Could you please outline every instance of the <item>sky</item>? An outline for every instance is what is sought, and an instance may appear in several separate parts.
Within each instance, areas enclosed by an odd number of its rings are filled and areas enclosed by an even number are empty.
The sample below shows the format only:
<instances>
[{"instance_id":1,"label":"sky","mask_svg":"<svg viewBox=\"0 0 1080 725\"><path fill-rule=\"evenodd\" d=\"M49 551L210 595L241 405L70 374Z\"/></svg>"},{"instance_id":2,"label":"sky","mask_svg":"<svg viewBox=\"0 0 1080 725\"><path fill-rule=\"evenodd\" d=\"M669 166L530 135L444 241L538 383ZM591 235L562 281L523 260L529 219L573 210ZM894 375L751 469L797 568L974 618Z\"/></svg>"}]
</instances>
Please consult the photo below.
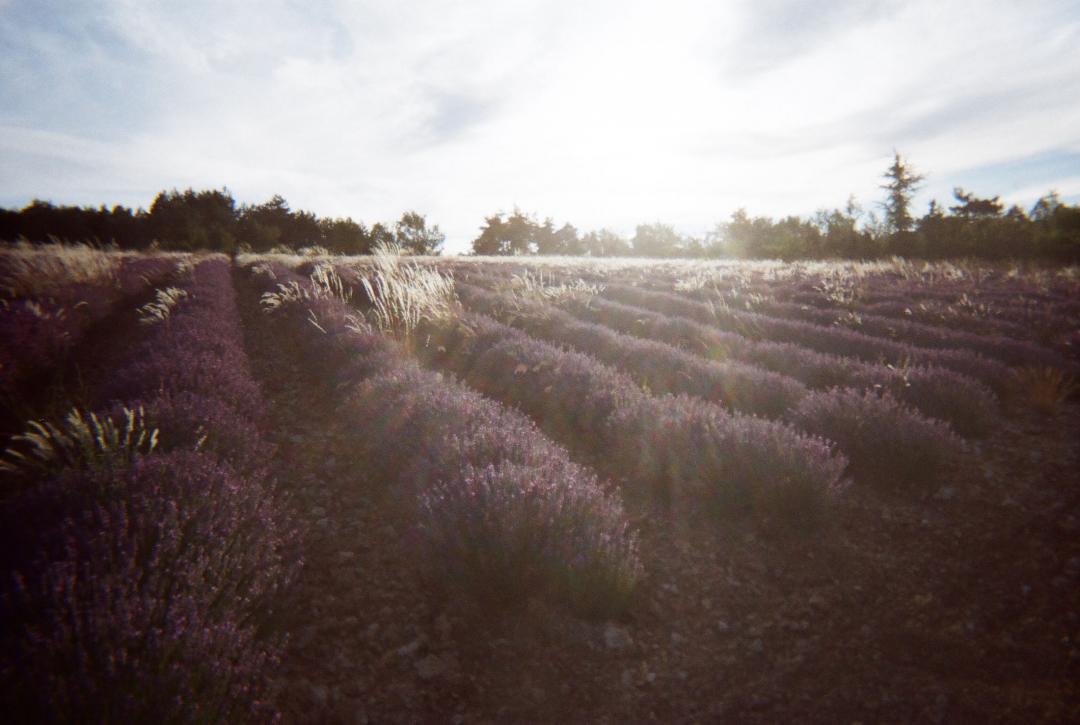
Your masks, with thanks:
<instances>
[{"instance_id":1,"label":"sky","mask_svg":"<svg viewBox=\"0 0 1080 725\"><path fill-rule=\"evenodd\" d=\"M664 221L686 234L703 235L741 206L753 215L803 215L844 205L852 193L868 212L882 200L881 177L896 150L927 178L914 203L919 215L932 197L947 203L955 186L1027 207L1051 188L1072 204L1080 201L1080 2L790 0L710 1L550 0L222 2L134 0L0 0L0 207L18 208L37 198L65 204L148 206L161 189L227 188L240 203L259 203L279 192L295 209L371 222L391 222L414 208L447 233L446 252L466 252L488 215L518 209L584 230L608 228L631 237L637 224Z\"/></svg>"}]
</instances>

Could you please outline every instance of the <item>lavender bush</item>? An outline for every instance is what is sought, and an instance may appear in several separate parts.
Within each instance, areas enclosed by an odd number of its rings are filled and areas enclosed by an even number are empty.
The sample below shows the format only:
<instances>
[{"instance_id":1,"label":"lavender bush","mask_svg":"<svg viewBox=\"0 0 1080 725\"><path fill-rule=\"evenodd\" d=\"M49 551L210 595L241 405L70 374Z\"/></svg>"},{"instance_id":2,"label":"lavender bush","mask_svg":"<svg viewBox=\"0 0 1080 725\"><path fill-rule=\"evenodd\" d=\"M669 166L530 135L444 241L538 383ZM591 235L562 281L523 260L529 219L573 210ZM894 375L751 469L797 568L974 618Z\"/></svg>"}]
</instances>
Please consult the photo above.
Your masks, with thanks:
<instances>
[{"instance_id":1,"label":"lavender bush","mask_svg":"<svg viewBox=\"0 0 1080 725\"><path fill-rule=\"evenodd\" d=\"M722 285L715 276L699 289L682 289L681 294L700 302L741 307L771 316L805 321L820 325L848 327L862 333L927 348L968 349L1012 366L1038 365L1066 368L1070 365L1062 355L1032 341L1032 327L1046 331L1058 328L1065 317L1055 304L1065 300L1050 295L1038 302L1041 309L1052 314L1041 316L1027 315L1028 325L1017 325L1014 315L1017 300L1031 301L1036 295L1021 282L1013 281L1013 292L991 302L987 289L968 278L935 282L934 289L902 279L900 285L880 275L866 277L858 273L837 279L835 270L827 268L807 277L797 274L780 279L753 279L743 273L729 275ZM649 278L638 283L656 291L671 291L671 280ZM1019 307L1023 315L1026 304Z\"/></svg>"},{"instance_id":2,"label":"lavender bush","mask_svg":"<svg viewBox=\"0 0 1080 725\"><path fill-rule=\"evenodd\" d=\"M422 493L418 534L432 556L427 574L467 591L484 602L505 606L524 601L534 592L550 590L584 616L608 616L625 608L640 573L633 537L629 536L620 506L602 493L592 475L579 468L569 468L558 461L527 466L506 461L481 468L466 467L451 481L442 480Z\"/></svg>"},{"instance_id":3,"label":"lavender bush","mask_svg":"<svg viewBox=\"0 0 1080 725\"><path fill-rule=\"evenodd\" d=\"M799 432L783 423L727 413L700 400L683 396L659 399L636 410L620 410L612 427L623 429L633 427L641 431L641 444L622 448L612 458L623 474L650 481L677 505L697 507L703 503L726 514L750 513L770 529L805 532L818 527L826 520L831 499L842 490L847 458L836 453L831 442Z\"/></svg>"},{"instance_id":4,"label":"lavender bush","mask_svg":"<svg viewBox=\"0 0 1080 725\"><path fill-rule=\"evenodd\" d=\"M5 603L12 627L4 646L16 667L4 671L3 687L9 715L28 721L200 722L210 720L270 720L273 716L265 674L278 655L278 644L257 635L257 627L271 615L274 596L289 575L283 554L284 532L266 490L203 453L178 452L145 456L122 472L93 469L67 472L31 494L40 499L53 499L71 514L62 520L39 520L50 536L32 566L17 573L17 587L6 592ZM28 508L46 513L55 511L56 504Z\"/></svg>"},{"instance_id":5,"label":"lavender bush","mask_svg":"<svg viewBox=\"0 0 1080 725\"><path fill-rule=\"evenodd\" d=\"M981 437L991 433L1000 413L1000 407L992 391L977 381L949 370L932 366L899 369L899 379L879 388L891 394L901 402L916 409L925 416L948 422L959 434L968 437Z\"/></svg>"},{"instance_id":6,"label":"lavender bush","mask_svg":"<svg viewBox=\"0 0 1080 725\"><path fill-rule=\"evenodd\" d=\"M248 473L263 471L274 456L274 448L264 439L261 421L244 416L236 410L237 406L221 398L190 391L175 392L163 391L145 400L137 399L131 403L143 411L148 426L156 430L164 446L170 449L202 450L215 454L219 459L228 461L236 470ZM115 417L125 406L116 402L109 415Z\"/></svg>"},{"instance_id":7,"label":"lavender bush","mask_svg":"<svg viewBox=\"0 0 1080 725\"><path fill-rule=\"evenodd\" d=\"M847 388L813 392L792 412L791 419L799 427L835 441L851 458L851 473L858 482L885 488L901 488L919 484L934 485L944 466L959 451L959 441L946 424L923 417L886 393L858 392ZM882 449L883 440L890 453L885 455Z\"/></svg>"}]
</instances>

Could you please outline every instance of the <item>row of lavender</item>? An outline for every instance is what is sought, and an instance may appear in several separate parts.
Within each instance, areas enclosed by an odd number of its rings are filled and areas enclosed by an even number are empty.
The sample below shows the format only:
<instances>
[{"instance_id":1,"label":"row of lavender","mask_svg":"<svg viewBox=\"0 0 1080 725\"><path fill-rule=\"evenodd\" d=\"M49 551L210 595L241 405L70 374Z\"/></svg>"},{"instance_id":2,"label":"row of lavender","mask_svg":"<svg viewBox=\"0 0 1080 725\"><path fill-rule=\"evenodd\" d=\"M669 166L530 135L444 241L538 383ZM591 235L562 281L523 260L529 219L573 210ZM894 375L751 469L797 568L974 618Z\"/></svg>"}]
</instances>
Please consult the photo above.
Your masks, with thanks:
<instances>
[{"instance_id":1,"label":"row of lavender","mask_svg":"<svg viewBox=\"0 0 1080 725\"><path fill-rule=\"evenodd\" d=\"M902 302L923 301L938 309L958 305L952 312L956 319L987 317L996 322L1003 322L1020 332L1025 328L1051 326L1057 320L1080 319L1080 287L1075 268L1022 270L1016 269L936 269L928 267L923 270L902 270L868 275L845 284L854 301L871 311L876 305L880 311ZM818 274L801 275L780 287L789 301L810 304L835 298L831 291L837 283L830 276Z\"/></svg>"},{"instance_id":2,"label":"row of lavender","mask_svg":"<svg viewBox=\"0 0 1080 725\"><path fill-rule=\"evenodd\" d=\"M410 512L418 573L433 587L467 597L487 607L512 607L539 595L586 615L611 615L625 606L640 573L635 541L618 502L603 492L594 474L570 461L565 451L544 437L528 419L417 365L393 339L367 327L348 304L306 278L280 266L259 265L251 283L275 302L275 315L296 349L306 356L305 369L313 378L331 382L342 394L336 414L354 434L356 465L366 473L359 485L382 485L397 493Z\"/></svg>"},{"instance_id":3,"label":"row of lavender","mask_svg":"<svg viewBox=\"0 0 1080 725\"><path fill-rule=\"evenodd\" d=\"M270 626L275 599L298 566L294 535L286 524L282 505L266 478L267 449L258 426L263 413L259 388L252 380L242 345L242 332L227 258L214 257L197 265L179 285L188 293L119 357L113 374L96 396L98 413L67 430L69 456L40 456L36 475L23 475L21 491L4 502L4 557L15 578L4 581L5 657L2 688L7 714L23 721L190 722L274 719L267 680L282 645ZM55 436L54 449L64 448L63 436Z\"/></svg>"},{"instance_id":4,"label":"row of lavender","mask_svg":"<svg viewBox=\"0 0 1080 725\"><path fill-rule=\"evenodd\" d=\"M838 491L846 460L821 439L800 433L782 423L728 412L716 405L686 395L654 397L644 392L631 378L583 354L555 347L482 315L464 312L457 321L431 323L422 328L416 339L426 341L415 351L429 364L451 371L481 393L525 411L546 433L569 446L572 452L612 477L625 482L624 492L636 498L657 499L683 510L718 509L733 513L749 511L763 523L773 523L786 530L815 527L827 513L831 497Z\"/></svg>"},{"instance_id":5,"label":"row of lavender","mask_svg":"<svg viewBox=\"0 0 1080 725\"><path fill-rule=\"evenodd\" d=\"M719 269L712 272L620 275L623 279L670 288L677 287L701 301L721 301L777 316L791 316L822 324L845 323L863 332L899 339L922 346L968 348L1013 365L1061 365L1064 357L1075 357L1080 314L1076 276L1039 271L1003 273L997 270L976 269L949 274L917 271L894 272L836 267L800 268L795 264L782 270L745 268Z\"/></svg>"},{"instance_id":6,"label":"row of lavender","mask_svg":"<svg viewBox=\"0 0 1080 725\"><path fill-rule=\"evenodd\" d=\"M871 362L883 361L894 366L915 365L942 367L981 382L999 395L1009 394L1016 382L1013 371L1009 366L970 351L950 349L929 349L863 334L852 330L772 317L760 314L719 308L671 293L657 292L625 285L609 285L601 292L605 298L669 315L685 318L751 339L793 343L811 350Z\"/></svg>"},{"instance_id":7,"label":"row of lavender","mask_svg":"<svg viewBox=\"0 0 1080 725\"><path fill-rule=\"evenodd\" d=\"M133 297L148 288L154 281L163 279L175 267L175 261L165 257L124 256L116 259L107 273L87 280L70 282L49 287L46 294L28 294L13 280L5 282L9 296L0 299L0 380L0 396L9 406L20 407L20 399L35 377L60 366L70 350L96 322L102 320L123 300Z\"/></svg>"},{"instance_id":8,"label":"row of lavender","mask_svg":"<svg viewBox=\"0 0 1080 725\"><path fill-rule=\"evenodd\" d=\"M579 277L598 283L658 284L684 291L703 288L715 288L726 294L738 290L740 303L773 300L846 311L855 308L857 312L911 320L994 336L1005 335L1057 349L1070 357L1080 343L1080 279L1075 268L1050 269L1009 267L971 263L918 263L897 259L882 263L783 263L775 262L689 263L685 261L568 262L503 258L482 263L507 275L529 272ZM478 267L476 261L456 262L448 260L439 264L470 270Z\"/></svg>"},{"instance_id":9,"label":"row of lavender","mask_svg":"<svg viewBox=\"0 0 1080 725\"><path fill-rule=\"evenodd\" d=\"M788 340L817 350L896 364L936 364L980 379L1000 393L1015 392L1017 378L1004 369L1009 366L1076 374L1074 339L1080 332L1068 321L1080 318L1042 313L1042 325L1028 325L1025 334L1016 339L1005 334L1016 327L994 328L994 323L985 319L978 333L872 314L845 296L853 289L863 289L870 283L853 275L866 273L859 269L846 278L837 267L821 267L813 278L826 298L836 296L845 298L842 307L822 307L782 301L789 286L806 284L806 275L787 267L744 265L702 269L661 266L617 269L571 267L547 269L547 275L559 279L583 278L603 284L616 300L686 317L732 331L776 341ZM484 265L489 270L498 269L505 277L517 270L530 271L529 265ZM962 287L951 281L953 287L978 296L969 279ZM912 293L905 304L914 307L925 289ZM1045 295L1064 305L1059 289ZM1023 299L1028 305L1038 294L1034 290ZM1047 337L1052 338L1050 347L1040 343Z\"/></svg>"},{"instance_id":10,"label":"row of lavender","mask_svg":"<svg viewBox=\"0 0 1080 725\"><path fill-rule=\"evenodd\" d=\"M749 283L736 276L723 284L716 282L696 288L683 289L682 294L699 302L755 312L769 316L802 321L823 326L844 326L865 335L884 338L924 348L969 350L1012 366L1042 366L1066 368L1071 365L1061 354L1028 339L1009 337L1020 332L1006 320L1001 325L997 319L986 320L979 333L917 321L904 314L882 315L877 310L855 300L846 301L842 306L827 303L831 298L820 293L811 297L815 304L799 302L784 282ZM640 283L658 291L671 291L671 280L649 279ZM917 308L923 293L921 289L905 299L902 312Z\"/></svg>"},{"instance_id":11,"label":"row of lavender","mask_svg":"<svg viewBox=\"0 0 1080 725\"><path fill-rule=\"evenodd\" d=\"M780 417L800 402L808 392L806 386L792 378L736 361L709 360L658 341L628 336L598 324L582 321L556 306L519 298L511 293L500 293L460 281L455 284L459 298L468 309L497 319L520 329L530 335L558 344L569 345L629 374L640 384L656 394L683 393L703 398L735 411L772 418Z\"/></svg>"},{"instance_id":12,"label":"row of lavender","mask_svg":"<svg viewBox=\"0 0 1080 725\"><path fill-rule=\"evenodd\" d=\"M811 304L816 299L852 301L867 304L918 299L948 303L962 296L974 303L1007 311L1024 308L1033 300L1057 316L1080 316L1080 284L1075 267L1027 267L969 262L921 263L894 258L886 263L742 263L688 267L684 265L650 266L650 275L657 272L669 279L684 282L703 281L725 285L733 283L776 288L788 295L800 296L797 302Z\"/></svg>"},{"instance_id":13,"label":"row of lavender","mask_svg":"<svg viewBox=\"0 0 1080 725\"><path fill-rule=\"evenodd\" d=\"M461 282L456 287L467 308L496 316L528 334L590 354L629 375L655 393L683 393L722 405L731 410L790 422L803 431L821 435L837 443L850 461L850 472L863 482L890 485L909 485L920 479L933 479L941 464L957 449L957 441L943 423L926 418L884 394L837 388L811 393L804 385L789 377L743 364L711 361L663 343L620 334L602 325L584 322L553 306L518 300L509 295L490 292Z\"/></svg>"},{"instance_id":14,"label":"row of lavender","mask_svg":"<svg viewBox=\"0 0 1080 725\"><path fill-rule=\"evenodd\" d=\"M757 340L690 320L623 304L595 296L571 296L560 302L562 309L580 322L603 326L583 328L569 344L593 345L585 348L598 355L605 328L648 342L652 348L659 342L683 350L675 357L669 348L661 350L655 364L642 361L636 364L670 370L676 377L670 384L659 378L643 380L652 387L659 383L673 385L661 391L685 392L728 404L736 409L767 416L783 414L803 397L797 383L815 390L843 387L885 394L931 418L943 420L964 436L979 436L989 432L999 408L992 392L981 384L952 371L933 366L896 367L818 352L792 343ZM491 288L507 289L507 280L503 275L472 271L462 275ZM716 377L718 364L726 371L741 370L739 377L719 386L705 382ZM604 353L613 364L631 365L632 361L611 351ZM557 317L545 310L543 317L569 324L565 315ZM624 336L617 342L628 351L631 344ZM701 369L706 362L713 362L708 373ZM781 377L770 377L768 371Z\"/></svg>"}]
</instances>

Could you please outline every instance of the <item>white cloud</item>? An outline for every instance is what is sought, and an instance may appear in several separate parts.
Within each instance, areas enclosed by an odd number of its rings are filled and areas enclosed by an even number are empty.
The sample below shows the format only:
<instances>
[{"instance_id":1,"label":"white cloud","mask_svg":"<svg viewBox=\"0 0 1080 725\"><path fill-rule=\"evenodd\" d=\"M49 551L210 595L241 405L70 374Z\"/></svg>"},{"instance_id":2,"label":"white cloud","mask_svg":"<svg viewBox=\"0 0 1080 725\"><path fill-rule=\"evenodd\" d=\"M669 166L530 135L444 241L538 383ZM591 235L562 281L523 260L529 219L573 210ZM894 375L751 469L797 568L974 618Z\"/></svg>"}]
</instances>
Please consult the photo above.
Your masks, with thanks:
<instances>
[{"instance_id":1,"label":"white cloud","mask_svg":"<svg viewBox=\"0 0 1080 725\"><path fill-rule=\"evenodd\" d=\"M61 202L146 204L161 187L227 185L244 201L259 201L278 191L296 208L375 221L414 207L442 226L455 249L464 249L487 214L517 206L586 228L609 226L631 234L636 223L663 219L700 234L739 206L775 216L842 204L851 191L870 203L894 146L930 175L925 196L951 189L950 174L1054 150L1080 151L1080 16L1066 4L923 2L874 6L849 1L803 17L798 3L618 2L455 2L177 3L115 1L60 17L19 2L0 7L0 40L7 41L20 77L0 79L4 139L0 144L0 201L18 205L37 195ZM57 83L71 69L79 85Z\"/></svg>"}]
</instances>

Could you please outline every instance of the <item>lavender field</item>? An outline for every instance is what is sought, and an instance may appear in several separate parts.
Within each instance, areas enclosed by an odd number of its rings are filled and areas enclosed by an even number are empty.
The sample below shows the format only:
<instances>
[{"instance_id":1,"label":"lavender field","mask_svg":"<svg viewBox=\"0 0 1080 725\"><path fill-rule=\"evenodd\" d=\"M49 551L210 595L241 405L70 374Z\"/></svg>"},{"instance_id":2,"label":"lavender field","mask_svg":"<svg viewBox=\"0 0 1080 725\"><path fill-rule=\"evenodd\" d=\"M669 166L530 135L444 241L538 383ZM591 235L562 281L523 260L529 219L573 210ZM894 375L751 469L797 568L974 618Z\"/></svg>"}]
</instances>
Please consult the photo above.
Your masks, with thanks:
<instances>
[{"instance_id":1,"label":"lavender field","mask_svg":"<svg viewBox=\"0 0 1080 725\"><path fill-rule=\"evenodd\" d=\"M1064 721L1080 719L1080 410L1080 269L983 262L762 262L401 256L385 248L370 256L116 252L80 247L15 245L0 251L0 393L2 397L0 708L16 722L491 722Z\"/></svg>"}]
</instances>

